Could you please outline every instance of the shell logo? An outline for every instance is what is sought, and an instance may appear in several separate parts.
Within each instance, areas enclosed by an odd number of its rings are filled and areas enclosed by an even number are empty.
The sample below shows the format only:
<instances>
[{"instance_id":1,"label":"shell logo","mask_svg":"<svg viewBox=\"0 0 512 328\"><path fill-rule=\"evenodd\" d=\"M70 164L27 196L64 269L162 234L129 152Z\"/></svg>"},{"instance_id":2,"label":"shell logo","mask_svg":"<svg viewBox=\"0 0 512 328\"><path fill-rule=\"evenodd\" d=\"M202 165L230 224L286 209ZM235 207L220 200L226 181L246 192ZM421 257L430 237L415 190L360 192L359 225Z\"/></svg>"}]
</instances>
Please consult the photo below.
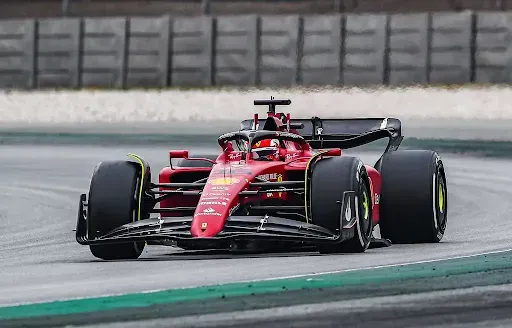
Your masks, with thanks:
<instances>
[{"instance_id":1,"label":"shell logo","mask_svg":"<svg viewBox=\"0 0 512 328\"><path fill-rule=\"evenodd\" d=\"M280 173L277 177L277 182L282 182L283 180L282 174L281 176ZM282 192L279 192L279 197L282 197Z\"/></svg>"},{"instance_id":2,"label":"shell logo","mask_svg":"<svg viewBox=\"0 0 512 328\"><path fill-rule=\"evenodd\" d=\"M240 180L236 178L226 177L222 178L216 178L209 181L212 185L231 185L236 184L240 182Z\"/></svg>"}]
</instances>

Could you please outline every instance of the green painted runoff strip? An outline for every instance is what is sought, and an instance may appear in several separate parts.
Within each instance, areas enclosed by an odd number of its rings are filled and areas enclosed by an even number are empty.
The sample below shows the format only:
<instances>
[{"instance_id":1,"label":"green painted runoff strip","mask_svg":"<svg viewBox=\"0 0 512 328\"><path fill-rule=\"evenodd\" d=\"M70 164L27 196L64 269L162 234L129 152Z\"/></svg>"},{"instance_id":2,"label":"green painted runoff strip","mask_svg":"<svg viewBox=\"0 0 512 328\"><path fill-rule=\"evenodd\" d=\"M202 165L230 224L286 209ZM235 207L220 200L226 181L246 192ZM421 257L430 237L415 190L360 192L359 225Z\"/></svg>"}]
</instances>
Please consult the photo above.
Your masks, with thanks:
<instances>
[{"instance_id":1,"label":"green painted runoff strip","mask_svg":"<svg viewBox=\"0 0 512 328\"><path fill-rule=\"evenodd\" d=\"M259 294L319 288L334 288L383 283L395 281L456 275L512 268L512 252L504 252L485 255L417 264L411 264L362 270L349 271L338 273L324 274L301 277L241 283L233 283L221 285L169 290L153 292L60 301L4 307L0 307L0 320L45 316L66 315L120 309L148 307L153 305L202 300L239 296L249 296Z\"/></svg>"}]
</instances>

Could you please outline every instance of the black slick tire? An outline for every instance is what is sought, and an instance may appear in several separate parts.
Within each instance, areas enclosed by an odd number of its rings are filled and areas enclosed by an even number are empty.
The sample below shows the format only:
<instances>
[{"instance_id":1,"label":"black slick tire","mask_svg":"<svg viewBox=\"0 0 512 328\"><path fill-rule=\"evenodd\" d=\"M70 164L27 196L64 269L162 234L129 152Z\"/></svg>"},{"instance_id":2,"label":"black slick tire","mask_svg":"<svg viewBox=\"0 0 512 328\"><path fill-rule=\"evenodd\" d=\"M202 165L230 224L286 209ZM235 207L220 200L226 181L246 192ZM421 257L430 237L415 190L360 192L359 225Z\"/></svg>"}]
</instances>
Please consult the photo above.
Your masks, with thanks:
<instances>
[{"instance_id":1,"label":"black slick tire","mask_svg":"<svg viewBox=\"0 0 512 328\"><path fill-rule=\"evenodd\" d=\"M372 223L372 206L369 179L364 165L358 158L345 156L322 159L314 165L311 177L311 211L312 223L323 227L335 232L341 230L342 204L343 196L346 191L355 191L357 202L358 217L347 240L337 243L326 243L318 244L317 248L320 253L358 253L366 251L370 243L373 228Z\"/></svg>"},{"instance_id":2,"label":"black slick tire","mask_svg":"<svg viewBox=\"0 0 512 328\"><path fill-rule=\"evenodd\" d=\"M177 167L213 167L213 163L207 161L184 159L180 159L176 164ZM192 156L195 158L205 158L210 159L214 161L217 159L218 155L211 155L213 154L203 155L200 154Z\"/></svg>"},{"instance_id":3,"label":"black slick tire","mask_svg":"<svg viewBox=\"0 0 512 328\"><path fill-rule=\"evenodd\" d=\"M392 152L384 156L379 170L382 176L382 187L380 199L380 218L379 223L381 236L388 239L397 244L416 243L435 243L441 241L445 232L447 221L447 187L444 167L442 161L436 152L423 150L406 150Z\"/></svg>"},{"instance_id":4,"label":"black slick tire","mask_svg":"<svg viewBox=\"0 0 512 328\"><path fill-rule=\"evenodd\" d=\"M101 162L95 169L90 185L88 199L87 220L86 218L88 235L89 239L100 236L122 225L134 222L137 218L137 200L140 183L140 170L137 164L127 161L111 161L107 162ZM103 245L90 245L91 252L95 257L106 260L135 259L140 256L145 246L145 242L128 242Z\"/></svg>"}]
</instances>

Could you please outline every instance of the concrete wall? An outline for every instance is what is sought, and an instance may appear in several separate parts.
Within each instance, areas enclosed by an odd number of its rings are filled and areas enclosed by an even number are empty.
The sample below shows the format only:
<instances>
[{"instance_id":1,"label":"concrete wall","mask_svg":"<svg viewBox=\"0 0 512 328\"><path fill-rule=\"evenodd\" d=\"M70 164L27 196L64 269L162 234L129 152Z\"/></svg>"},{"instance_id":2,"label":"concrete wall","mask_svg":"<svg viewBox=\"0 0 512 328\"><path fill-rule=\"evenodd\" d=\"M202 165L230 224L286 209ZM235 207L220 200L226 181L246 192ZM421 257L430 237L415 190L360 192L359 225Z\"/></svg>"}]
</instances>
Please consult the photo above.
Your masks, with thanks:
<instances>
[{"instance_id":1,"label":"concrete wall","mask_svg":"<svg viewBox=\"0 0 512 328\"><path fill-rule=\"evenodd\" d=\"M345 18L345 30L343 35L344 45L342 53L342 66L343 84L350 85L381 84L386 82L386 72L388 56L387 57L388 33L387 26L389 18L385 15L350 15Z\"/></svg>"},{"instance_id":2,"label":"concrete wall","mask_svg":"<svg viewBox=\"0 0 512 328\"><path fill-rule=\"evenodd\" d=\"M2 21L0 25L0 87L5 88L30 88L34 87L35 68L35 43L36 45L35 22L32 20L10 20L6 21Z\"/></svg>"},{"instance_id":3,"label":"concrete wall","mask_svg":"<svg viewBox=\"0 0 512 328\"><path fill-rule=\"evenodd\" d=\"M273 85L277 86L306 85L355 85L382 84L399 85L433 83L512 82L512 49L509 42L512 31L512 12L461 12L457 13L370 14L329 15L325 16L276 15L268 16L249 15L233 16L80 18L0 21L0 88L107 87L119 88L181 86L232 86Z\"/></svg>"},{"instance_id":4,"label":"concrete wall","mask_svg":"<svg viewBox=\"0 0 512 328\"><path fill-rule=\"evenodd\" d=\"M135 18L129 18L128 24L126 70L126 78L125 86L129 88L132 87L165 87L168 83L169 59L170 26L168 17L154 18Z\"/></svg>"},{"instance_id":5,"label":"concrete wall","mask_svg":"<svg viewBox=\"0 0 512 328\"><path fill-rule=\"evenodd\" d=\"M303 22L302 45L299 70L299 83L306 85L329 84L341 84L341 67L343 36L343 17L337 16L316 16L304 17Z\"/></svg>"},{"instance_id":6,"label":"concrete wall","mask_svg":"<svg viewBox=\"0 0 512 328\"><path fill-rule=\"evenodd\" d=\"M74 88L80 86L80 58L81 30L80 21L75 19L46 19L38 22L38 28L36 36L36 50L37 66L35 78L37 88L73 87Z\"/></svg>"}]
</instances>

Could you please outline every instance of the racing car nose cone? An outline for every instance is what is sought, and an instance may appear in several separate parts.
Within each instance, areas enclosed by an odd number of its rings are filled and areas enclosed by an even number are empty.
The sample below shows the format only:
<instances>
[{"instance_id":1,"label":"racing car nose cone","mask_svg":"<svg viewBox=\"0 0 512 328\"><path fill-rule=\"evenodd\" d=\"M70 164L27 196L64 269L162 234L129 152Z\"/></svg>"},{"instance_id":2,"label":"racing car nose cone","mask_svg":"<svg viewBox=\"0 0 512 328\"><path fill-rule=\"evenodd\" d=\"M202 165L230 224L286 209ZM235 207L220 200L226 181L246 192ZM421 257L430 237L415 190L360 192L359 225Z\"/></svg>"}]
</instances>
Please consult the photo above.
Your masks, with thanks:
<instances>
[{"instance_id":1,"label":"racing car nose cone","mask_svg":"<svg viewBox=\"0 0 512 328\"><path fill-rule=\"evenodd\" d=\"M224 212L220 207L223 205L211 205L206 207L202 206L197 208L194 217L192 224L191 231L193 236L198 237L212 237L222 230L224 223L226 214Z\"/></svg>"},{"instance_id":2,"label":"racing car nose cone","mask_svg":"<svg viewBox=\"0 0 512 328\"><path fill-rule=\"evenodd\" d=\"M217 164L212 171L204 188L196 208L193 219L191 230L192 236L206 238L215 236L223 230L227 219L230 215L231 211L239 202L238 193L245 187L252 177L248 173L252 174L248 168L236 166L229 166Z\"/></svg>"}]
</instances>

